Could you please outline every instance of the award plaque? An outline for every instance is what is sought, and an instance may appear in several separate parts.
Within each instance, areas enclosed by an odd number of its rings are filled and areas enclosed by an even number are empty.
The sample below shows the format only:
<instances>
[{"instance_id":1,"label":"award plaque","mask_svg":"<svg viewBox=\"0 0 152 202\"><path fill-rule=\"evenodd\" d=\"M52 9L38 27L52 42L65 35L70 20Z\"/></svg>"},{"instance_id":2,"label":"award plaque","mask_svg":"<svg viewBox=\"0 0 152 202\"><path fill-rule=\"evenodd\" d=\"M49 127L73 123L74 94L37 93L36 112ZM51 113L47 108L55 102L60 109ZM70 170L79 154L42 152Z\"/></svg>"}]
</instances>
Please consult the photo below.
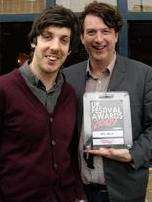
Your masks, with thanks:
<instances>
[{"instance_id":1,"label":"award plaque","mask_svg":"<svg viewBox=\"0 0 152 202\"><path fill-rule=\"evenodd\" d=\"M105 147L128 148L132 147L132 129L131 122L130 101L128 92L89 92L84 94L83 98L84 128L84 143L86 147L90 146L93 148Z\"/></svg>"}]
</instances>

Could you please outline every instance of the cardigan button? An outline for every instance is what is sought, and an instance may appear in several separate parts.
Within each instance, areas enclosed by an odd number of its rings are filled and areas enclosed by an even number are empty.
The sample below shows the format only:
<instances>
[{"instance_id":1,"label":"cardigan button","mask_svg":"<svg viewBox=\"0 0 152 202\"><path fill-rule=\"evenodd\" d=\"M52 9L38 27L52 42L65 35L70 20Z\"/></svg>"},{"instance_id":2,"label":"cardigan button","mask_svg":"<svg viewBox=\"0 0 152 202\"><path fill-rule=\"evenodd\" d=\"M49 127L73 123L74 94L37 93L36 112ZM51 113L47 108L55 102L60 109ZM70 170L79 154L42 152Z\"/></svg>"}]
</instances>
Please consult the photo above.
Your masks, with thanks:
<instances>
[{"instance_id":1,"label":"cardigan button","mask_svg":"<svg viewBox=\"0 0 152 202\"><path fill-rule=\"evenodd\" d=\"M50 122L52 123L53 122L53 118L51 116L50 118Z\"/></svg>"},{"instance_id":2,"label":"cardigan button","mask_svg":"<svg viewBox=\"0 0 152 202\"><path fill-rule=\"evenodd\" d=\"M54 169L57 170L58 166L55 162L54 165Z\"/></svg>"},{"instance_id":3,"label":"cardigan button","mask_svg":"<svg viewBox=\"0 0 152 202\"><path fill-rule=\"evenodd\" d=\"M55 146L56 144L55 140L52 140L52 145Z\"/></svg>"}]
</instances>

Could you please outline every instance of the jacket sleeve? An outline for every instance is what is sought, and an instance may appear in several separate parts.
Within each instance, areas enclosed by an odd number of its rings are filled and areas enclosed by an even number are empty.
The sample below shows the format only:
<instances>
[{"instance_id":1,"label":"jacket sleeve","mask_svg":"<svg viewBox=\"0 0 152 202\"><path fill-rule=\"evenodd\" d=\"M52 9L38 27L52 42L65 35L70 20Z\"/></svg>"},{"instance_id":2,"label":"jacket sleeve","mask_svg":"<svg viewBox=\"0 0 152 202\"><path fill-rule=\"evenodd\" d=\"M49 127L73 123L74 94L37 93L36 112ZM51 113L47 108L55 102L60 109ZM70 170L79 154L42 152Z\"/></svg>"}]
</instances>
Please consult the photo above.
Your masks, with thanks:
<instances>
[{"instance_id":1,"label":"jacket sleeve","mask_svg":"<svg viewBox=\"0 0 152 202\"><path fill-rule=\"evenodd\" d=\"M152 158L152 71L149 67L148 69L145 78L144 86L143 97L142 104L143 102L142 109L142 116L139 120L141 121L142 128L142 132L134 142L133 146L130 150L131 155L132 155L134 166L135 169L137 169L141 167L146 166Z\"/></svg>"}]
</instances>

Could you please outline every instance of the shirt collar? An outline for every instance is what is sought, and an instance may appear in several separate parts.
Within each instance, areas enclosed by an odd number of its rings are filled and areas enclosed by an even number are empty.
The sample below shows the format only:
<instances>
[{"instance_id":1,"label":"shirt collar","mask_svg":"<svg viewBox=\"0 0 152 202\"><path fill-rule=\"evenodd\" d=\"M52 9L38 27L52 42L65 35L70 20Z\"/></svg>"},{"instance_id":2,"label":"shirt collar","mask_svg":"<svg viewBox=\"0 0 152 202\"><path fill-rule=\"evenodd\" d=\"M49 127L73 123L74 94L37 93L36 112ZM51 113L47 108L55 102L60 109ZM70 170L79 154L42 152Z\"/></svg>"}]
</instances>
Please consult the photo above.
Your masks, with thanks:
<instances>
[{"instance_id":1,"label":"shirt collar","mask_svg":"<svg viewBox=\"0 0 152 202\"><path fill-rule=\"evenodd\" d=\"M106 68L106 73L107 71L110 76L112 75L110 74L112 74L116 59L116 53L115 53L112 60ZM86 75L87 80L89 77L93 77L91 72L90 65L90 61L89 58L87 62Z\"/></svg>"},{"instance_id":2,"label":"shirt collar","mask_svg":"<svg viewBox=\"0 0 152 202\"><path fill-rule=\"evenodd\" d=\"M21 73L24 77L29 82L34 86L38 87L36 88L40 88L44 90L45 90L45 87L42 81L35 76L32 72L28 63L24 63L19 69L20 69ZM55 91L58 87L61 87L64 81L63 75L62 75L61 71L59 71L56 79L53 86L48 92L48 93L51 92Z\"/></svg>"}]
</instances>

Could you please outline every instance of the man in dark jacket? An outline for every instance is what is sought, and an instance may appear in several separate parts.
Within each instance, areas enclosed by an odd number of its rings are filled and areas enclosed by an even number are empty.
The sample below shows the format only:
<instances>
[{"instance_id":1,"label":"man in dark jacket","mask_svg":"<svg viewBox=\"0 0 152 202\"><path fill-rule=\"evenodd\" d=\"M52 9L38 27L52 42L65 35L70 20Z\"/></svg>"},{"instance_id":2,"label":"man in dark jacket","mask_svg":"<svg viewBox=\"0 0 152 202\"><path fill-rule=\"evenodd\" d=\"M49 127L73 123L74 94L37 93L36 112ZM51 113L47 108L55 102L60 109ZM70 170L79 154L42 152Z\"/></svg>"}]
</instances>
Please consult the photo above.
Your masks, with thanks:
<instances>
[{"instance_id":1,"label":"man in dark jacket","mask_svg":"<svg viewBox=\"0 0 152 202\"><path fill-rule=\"evenodd\" d=\"M73 88L65 81L64 77L60 71L61 66L70 52L73 44L77 28L77 21L75 16L72 11L60 6L46 8L36 20L33 24L29 37L33 53L33 57L30 63L26 63L18 69L14 70L10 73L0 77L0 202L75 202L83 198L83 193L78 169L77 156L77 146L78 138L76 133L74 137L76 114L76 97Z\"/></svg>"},{"instance_id":2,"label":"man in dark jacket","mask_svg":"<svg viewBox=\"0 0 152 202\"><path fill-rule=\"evenodd\" d=\"M114 8L104 3L92 2L85 8L80 17L81 31L81 40L87 51L89 56L89 60L72 66L64 70L68 82L72 84L76 91L79 103L78 120L78 129L81 134L80 142L81 170L81 174L87 196L89 202L144 202L145 200L146 189L148 178L148 169L147 164L152 156L152 74L152 69L145 64L120 56L116 52L115 47L118 40L118 34L122 24L122 19L118 11ZM84 133L82 121L83 113L83 102L82 100L84 92L94 92L96 91L128 91L130 97L131 107L132 128L133 140L133 146L129 149L125 148L123 149L105 148L103 147L97 150L89 150L88 153L93 156L93 166L88 166L89 162L84 159L83 141ZM90 157L90 164L92 159Z\"/></svg>"}]
</instances>

